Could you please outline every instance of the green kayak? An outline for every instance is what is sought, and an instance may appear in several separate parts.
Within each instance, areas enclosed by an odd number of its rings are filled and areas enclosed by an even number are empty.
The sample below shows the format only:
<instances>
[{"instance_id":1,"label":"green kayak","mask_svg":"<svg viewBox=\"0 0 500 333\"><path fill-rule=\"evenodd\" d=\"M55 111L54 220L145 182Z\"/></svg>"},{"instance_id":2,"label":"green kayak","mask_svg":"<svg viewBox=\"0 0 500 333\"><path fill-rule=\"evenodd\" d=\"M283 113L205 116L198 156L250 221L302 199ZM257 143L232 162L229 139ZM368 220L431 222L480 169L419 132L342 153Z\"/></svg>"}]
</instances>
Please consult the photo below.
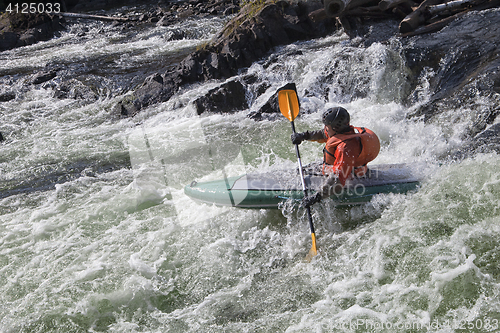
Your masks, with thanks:
<instances>
[{"instance_id":1,"label":"green kayak","mask_svg":"<svg viewBox=\"0 0 500 333\"><path fill-rule=\"evenodd\" d=\"M185 194L194 200L203 203L244 208L277 208L280 203L290 199L301 200L303 194L300 176L297 170L278 170L271 172L246 174L214 181L198 182L194 181L189 185L185 186L184 190ZM388 193L404 193L417 190L420 182L419 177L414 175L411 169L405 164L370 165L369 171L365 177L348 180L341 193L334 194L330 198L337 203L343 205L354 205L369 202L374 195ZM319 173L306 174L305 179L309 193L313 193L320 188L326 178Z\"/></svg>"}]
</instances>

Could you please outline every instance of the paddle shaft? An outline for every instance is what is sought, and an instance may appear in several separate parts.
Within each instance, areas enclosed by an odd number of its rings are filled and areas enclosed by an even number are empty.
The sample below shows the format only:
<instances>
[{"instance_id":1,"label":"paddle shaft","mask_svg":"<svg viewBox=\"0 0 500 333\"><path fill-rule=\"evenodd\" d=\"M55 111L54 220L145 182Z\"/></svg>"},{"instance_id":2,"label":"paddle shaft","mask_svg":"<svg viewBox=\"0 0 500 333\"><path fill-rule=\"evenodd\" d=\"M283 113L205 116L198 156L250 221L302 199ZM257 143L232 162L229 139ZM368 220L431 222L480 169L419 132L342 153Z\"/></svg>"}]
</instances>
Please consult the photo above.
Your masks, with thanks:
<instances>
[{"instance_id":1,"label":"paddle shaft","mask_svg":"<svg viewBox=\"0 0 500 333\"><path fill-rule=\"evenodd\" d=\"M281 113L289 120L290 120L293 133L296 134L294 119L298 116L300 107L297 95L295 84L288 84L278 91L278 102ZM309 221L309 226L311 231L312 245L311 249L306 257L309 262L312 257L317 255L317 250L315 232L310 207L306 207ZM304 196L307 197L307 188L305 182L304 174L301 161L298 144L295 145L296 154L298 161Z\"/></svg>"},{"instance_id":2,"label":"paddle shaft","mask_svg":"<svg viewBox=\"0 0 500 333\"><path fill-rule=\"evenodd\" d=\"M308 194L307 187L306 187L304 174L301 161L299 149L299 144L295 144L296 155L298 160L299 169L300 177L301 175L302 186L305 198ZM313 247L316 248L315 240L315 231L313 223L311 211L310 207L307 207L307 211L311 233L313 241ZM295 134L296 132L294 124L294 121L291 121L291 125L293 133Z\"/></svg>"}]
</instances>

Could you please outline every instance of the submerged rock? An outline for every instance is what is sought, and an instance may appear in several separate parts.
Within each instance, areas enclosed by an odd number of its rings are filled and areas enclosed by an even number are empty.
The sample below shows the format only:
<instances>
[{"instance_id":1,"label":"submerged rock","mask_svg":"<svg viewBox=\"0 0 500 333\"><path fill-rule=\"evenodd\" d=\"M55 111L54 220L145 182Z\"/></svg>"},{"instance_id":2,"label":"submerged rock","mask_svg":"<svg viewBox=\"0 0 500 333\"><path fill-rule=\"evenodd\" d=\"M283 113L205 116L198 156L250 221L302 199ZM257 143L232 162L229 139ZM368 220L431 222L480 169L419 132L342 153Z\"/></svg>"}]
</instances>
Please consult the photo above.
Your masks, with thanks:
<instances>
[{"instance_id":1,"label":"submerged rock","mask_svg":"<svg viewBox=\"0 0 500 333\"><path fill-rule=\"evenodd\" d=\"M57 75L57 71L55 70L51 70L47 71L43 71L39 72L32 77L31 82L33 84L40 84L48 81L56 77Z\"/></svg>"},{"instance_id":2,"label":"submerged rock","mask_svg":"<svg viewBox=\"0 0 500 333\"><path fill-rule=\"evenodd\" d=\"M84 84L80 81L76 79L72 79L63 82L54 89L54 97L61 99L69 98L82 100L89 103L96 101L98 98L98 94L90 87Z\"/></svg>"}]
</instances>

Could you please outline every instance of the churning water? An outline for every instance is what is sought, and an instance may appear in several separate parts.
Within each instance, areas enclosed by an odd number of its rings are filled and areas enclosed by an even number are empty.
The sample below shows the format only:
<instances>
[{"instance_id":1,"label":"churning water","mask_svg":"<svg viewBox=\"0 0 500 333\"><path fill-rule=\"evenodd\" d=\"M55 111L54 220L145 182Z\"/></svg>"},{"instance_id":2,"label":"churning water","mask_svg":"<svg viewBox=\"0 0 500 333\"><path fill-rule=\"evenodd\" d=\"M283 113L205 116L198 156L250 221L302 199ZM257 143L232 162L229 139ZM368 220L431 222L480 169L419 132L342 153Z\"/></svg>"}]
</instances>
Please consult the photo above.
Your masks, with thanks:
<instances>
[{"instance_id":1,"label":"churning water","mask_svg":"<svg viewBox=\"0 0 500 333\"><path fill-rule=\"evenodd\" d=\"M224 22L216 19L169 27L153 27L129 31L99 23L76 24L52 41L0 53L0 88L14 90L18 98L0 104L0 130L6 139L0 147L0 332L413 332L498 331L500 316L500 157L495 154L477 154L460 162L449 162L441 157L462 143L461 133L471 123L473 109L447 109L432 123L406 116L430 97L426 89L429 77L421 77L415 104L406 108L400 101L408 92L405 66L397 40L365 46L340 32L325 38L279 48L268 58L244 71L258 78L257 83L247 86L250 109L230 114L204 114L198 117L191 102L221 82L195 84L185 88L167 102L146 109L133 119L117 119L109 115L113 105L147 74L169 66L215 34ZM296 82L301 102L301 115L296 121L297 130L321 128L320 114L328 105L341 104L351 111L353 125L372 128L381 138L382 151L374 163L409 163L426 175L418 192L406 195L380 195L367 205L341 209L326 201L312 207L320 254L310 262L303 260L311 245L306 216L302 209L254 210L214 207L195 203L183 194L182 187L197 179L219 179L224 173L231 175L296 165L288 121L278 114L257 122L245 116L265 103L275 90L287 82ZM88 96L75 99L54 98L54 89L65 75L92 87ZM30 73L52 66L59 67L58 77L44 85L29 85ZM311 162L321 158L321 146L310 142L300 145L303 162ZM190 29L184 39L171 41L165 39L170 29ZM264 95L256 97L260 85L269 87Z\"/></svg>"}]
</instances>

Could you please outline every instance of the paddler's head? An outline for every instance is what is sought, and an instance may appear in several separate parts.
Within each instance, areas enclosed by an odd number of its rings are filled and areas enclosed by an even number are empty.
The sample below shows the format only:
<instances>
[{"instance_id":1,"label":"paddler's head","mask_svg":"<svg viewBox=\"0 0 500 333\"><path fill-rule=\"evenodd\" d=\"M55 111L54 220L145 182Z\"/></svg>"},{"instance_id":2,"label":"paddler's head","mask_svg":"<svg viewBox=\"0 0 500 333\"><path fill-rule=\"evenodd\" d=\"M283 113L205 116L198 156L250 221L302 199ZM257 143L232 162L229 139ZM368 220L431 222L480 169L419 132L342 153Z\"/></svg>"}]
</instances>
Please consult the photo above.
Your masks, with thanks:
<instances>
[{"instance_id":1,"label":"paddler's head","mask_svg":"<svg viewBox=\"0 0 500 333\"><path fill-rule=\"evenodd\" d=\"M347 110L341 107L333 107L328 109L323 113L322 120L325 126L326 132L327 130L329 137L339 133L343 133L350 130L350 116Z\"/></svg>"}]
</instances>

